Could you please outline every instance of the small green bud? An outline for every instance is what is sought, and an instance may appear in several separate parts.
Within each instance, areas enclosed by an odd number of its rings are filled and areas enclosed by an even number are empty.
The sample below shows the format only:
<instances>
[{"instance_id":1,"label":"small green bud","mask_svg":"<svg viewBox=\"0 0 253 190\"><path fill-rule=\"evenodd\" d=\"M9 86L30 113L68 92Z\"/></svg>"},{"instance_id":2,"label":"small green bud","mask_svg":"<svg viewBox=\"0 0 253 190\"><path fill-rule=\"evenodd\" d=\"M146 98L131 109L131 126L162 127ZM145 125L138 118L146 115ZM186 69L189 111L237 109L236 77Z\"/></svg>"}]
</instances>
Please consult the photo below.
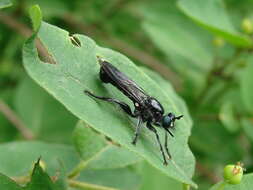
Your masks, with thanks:
<instances>
[{"instance_id":1,"label":"small green bud","mask_svg":"<svg viewBox=\"0 0 253 190\"><path fill-rule=\"evenodd\" d=\"M224 39L221 37L217 36L212 40L214 41L212 41L214 46L217 47L223 47L225 43Z\"/></svg>"},{"instance_id":2,"label":"small green bud","mask_svg":"<svg viewBox=\"0 0 253 190\"><path fill-rule=\"evenodd\" d=\"M251 20L248 18L244 18L242 21L241 26L242 30L247 34L252 34L253 32L253 26Z\"/></svg>"},{"instance_id":3,"label":"small green bud","mask_svg":"<svg viewBox=\"0 0 253 190\"><path fill-rule=\"evenodd\" d=\"M239 184L241 181L243 174L243 168L241 163L237 163L236 165L229 165L225 166L224 171L224 175L223 175L225 180L226 180L227 183L232 184Z\"/></svg>"}]
</instances>

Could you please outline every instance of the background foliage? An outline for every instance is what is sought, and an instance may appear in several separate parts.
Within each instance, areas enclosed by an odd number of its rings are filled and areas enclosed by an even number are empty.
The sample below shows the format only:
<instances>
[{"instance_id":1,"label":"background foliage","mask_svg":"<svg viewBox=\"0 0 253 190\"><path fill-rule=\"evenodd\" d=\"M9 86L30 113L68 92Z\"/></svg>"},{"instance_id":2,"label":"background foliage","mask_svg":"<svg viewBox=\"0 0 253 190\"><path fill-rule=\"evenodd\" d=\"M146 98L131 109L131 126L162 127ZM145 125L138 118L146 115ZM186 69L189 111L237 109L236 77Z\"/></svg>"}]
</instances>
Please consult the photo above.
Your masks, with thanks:
<instances>
[{"instance_id":1,"label":"background foliage","mask_svg":"<svg viewBox=\"0 0 253 190\"><path fill-rule=\"evenodd\" d=\"M0 189L35 189L39 187L46 189L102 189L106 190L119 189L133 190L174 189L188 189L183 183L199 185L199 189L219 189L222 178L222 171L225 165L239 161L243 162L247 172L240 185L226 185L225 190L253 188L252 180L253 112L253 60L252 56L253 40L253 17L252 12L253 4L251 0L238 1L234 0L163 0L151 1L101 0L87 1L75 0L71 1L63 0L0 0L0 7ZM98 66L95 59L95 54L101 54L125 72L152 95L158 98L168 110L185 115L184 121L178 123L175 133L176 137L170 140L170 145L174 158L167 168L162 166L160 155L153 136L144 129L142 137L136 148L130 144L133 133L132 125L137 121L130 120L114 106L106 104L97 104L78 91L88 88L100 94L108 95L129 101L111 87L103 87L97 80ZM32 35L32 27L36 31L40 28L38 36L46 49L46 55L42 46L38 46L39 58L31 39L25 43L23 58L22 49L25 40ZM34 4L39 4L45 22L41 22L41 15L37 7L29 10L33 20L32 25L27 10ZM42 66L41 61L55 63L56 67L48 64ZM81 81L82 86L75 82L75 77ZM81 47L75 43L73 39L81 42ZM195 158L188 149L187 140ZM68 49L67 54L62 53L64 48Z\"/></svg>"}]
</instances>

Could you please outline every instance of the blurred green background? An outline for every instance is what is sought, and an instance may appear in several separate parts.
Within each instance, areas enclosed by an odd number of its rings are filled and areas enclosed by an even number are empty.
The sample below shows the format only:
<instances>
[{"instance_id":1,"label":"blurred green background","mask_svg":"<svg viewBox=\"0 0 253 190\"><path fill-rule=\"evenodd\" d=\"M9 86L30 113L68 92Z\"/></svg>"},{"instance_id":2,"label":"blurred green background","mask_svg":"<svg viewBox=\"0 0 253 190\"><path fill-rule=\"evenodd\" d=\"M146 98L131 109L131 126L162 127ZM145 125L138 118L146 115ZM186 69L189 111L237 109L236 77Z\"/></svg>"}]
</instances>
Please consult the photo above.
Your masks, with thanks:
<instances>
[{"instance_id":1,"label":"blurred green background","mask_svg":"<svg viewBox=\"0 0 253 190\"><path fill-rule=\"evenodd\" d=\"M146 67L156 72L171 83L179 95L185 100L194 123L189 142L192 151L196 159L196 170L193 180L199 185L199 189L208 189L214 184L222 180L222 171L225 165L230 163L243 162L248 174L253 171L253 159L252 155L253 139L253 55L253 0L247 0L158 0L154 1L128 0L28 0L12 0L12 6L7 7L9 1L0 0L0 11L0 161L1 172L7 171L14 176L23 175L22 166L15 164L5 168L3 160L11 156L18 161L19 157L11 152L11 148L16 147L20 152L29 151L23 141L36 140L46 143L41 148L47 150L48 143L60 144L69 148L73 152L72 132L78 119L74 116L44 90L29 78L22 65L22 47L25 40L32 34L31 25L28 15L28 9L31 5L38 4L43 12L43 20L66 30L73 34L77 33L87 35L96 41L99 45L116 50L129 57L139 66ZM181 184L167 177L146 163L139 162L129 166L125 169L113 169L106 171L88 171L79 177L93 184L99 184L120 189L139 189L143 190L166 189L183 189ZM31 158L22 158L27 166L32 167ZM68 168L73 166L76 161L70 161ZM124 179L124 183L116 184L119 179Z\"/></svg>"}]
</instances>

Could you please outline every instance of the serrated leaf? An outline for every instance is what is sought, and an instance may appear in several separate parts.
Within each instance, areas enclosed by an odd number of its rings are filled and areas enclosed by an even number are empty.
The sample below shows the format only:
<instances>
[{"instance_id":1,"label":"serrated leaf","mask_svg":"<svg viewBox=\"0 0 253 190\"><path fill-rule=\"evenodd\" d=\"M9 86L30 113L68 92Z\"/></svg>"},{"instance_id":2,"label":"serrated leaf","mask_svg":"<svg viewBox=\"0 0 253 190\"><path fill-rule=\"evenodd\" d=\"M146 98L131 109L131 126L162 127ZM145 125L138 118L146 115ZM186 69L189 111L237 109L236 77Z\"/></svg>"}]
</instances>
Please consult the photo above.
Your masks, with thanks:
<instances>
[{"instance_id":1,"label":"serrated leaf","mask_svg":"<svg viewBox=\"0 0 253 190\"><path fill-rule=\"evenodd\" d=\"M241 180L240 184L235 185L231 185L229 184L225 185L224 189L222 190L248 190L252 189L253 185L253 175L252 173L250 174L243 175L242 182ZM219 186L221 183L222 182L215 184L214 186L209 189L210 190L220 190Z\"/></svg>"},{"instance_id":2,"label":"serrated leaf","mask_svg":"<svg viewBox=\"0 0 253 190\"><path fill-rule=\"evenodd\" d=\"M105 88L98 79L99 66L96 56L98 55L109 61L132 78L141 86L148 91L150 95L156 97L164 105L165 109L173 112L177 115L182 114L188 114L181 111L173 101L173 97L162 89L150 78L124 56L114 51L97 46L94 41L87 37L82 35L75 35L81 43L81 47L76 46L71 43L68 32L49 24L43 22L39 31L38 36L49 52L56 60L56 64L47 64L42 62L38 57L34 44L34 36L27 41L24 47L23 56L24 65L30 76L70 110L74 115L83 120L90 126L109 137L128 149L138 154L144 158L154 166L165 173L169 176L175 179L195 186L191 179L192 175L188 170L190 166L184 161L188 155L192 159L192 154L189 155L187 140L190 133L190 124L185 119L178 123L177 129L175 132L175 138L169 142L173 158L170 162L169 166L165 167L162 163L160 152L158 147L153 145L156 143L154 134L151 134L147 137L143 135L136 147L130 143L133 137L133 129L130 127L132 124L127 117L116 109L115 106L104 102L99 102L83 94L83 90L90 90L100 95L116 97L129 103L130 101L116 90L108 86Z\"/></svg>"},{"instance_id":3,"label":"serrated leaf","mask_svg":"<svg viewBox=\"0 0 253 190\"><path fill-rule=\"evenodd\" d=\"M12 2L9 0L1 0L0 3L0 9L5 8L12 6Z\"/></svg>"},{"instance_id":4,"label":"serrated leaf","mask_svg":"<svg viewBox=\"0 0 253 190\"><path fill-rule=\"evenodd\" d=\"M0 189L5 190L23 190L23 188L21 187L14 181L8 177L0 173Z\"/></svg>"},{"instance_id":5,"label":"serrated leaf","mask_svg":"<svg viewBox=\"0 0 253 190\"><path fill-rule=\"evenodd\" d=\"M250 57L247 62L247 65L242 72L240 78L240 90L243 103L245 107L249 112L253 113L253 82L252 78L253 72L253 57Z\"/></svg>"},{"instance_id":6,"label":"serrated leaf","mask_svg":"<svg viewBox=\"0 0 253 190\"><path fill-rule=\"evenodd\" d=\"M231 43L237 46L242 47L251 47L252 45L252 40L246 36L245 36L237 31L236 30L230 21L223 3L221 0L204 0L206 1L200 0L179 0L178 3L179 8L188 16L195 21L205 28L213 33L222 37Z\"/></svg>"},{"instance_id":7,"label":"serrated leaf","mask_svg":"<svg viewBox=\"0 0 253 190\"><path fill-rule=\"evenodd\" d=\"M30 171L35 160L36 160L40 157L44 161L46 165L47 171L50 175L54 175L58 171L59 165L58 161L61 160L65 167L66 171L70 171L79 161L78 155L72 147L67 145L53 144L39 142L31 141L29 142L19 142L5 143L0 145L0 150L1 154L0 159L0 172L5 174L9 176L23 176L27 175Z\"/></svg>"}]
</instances>

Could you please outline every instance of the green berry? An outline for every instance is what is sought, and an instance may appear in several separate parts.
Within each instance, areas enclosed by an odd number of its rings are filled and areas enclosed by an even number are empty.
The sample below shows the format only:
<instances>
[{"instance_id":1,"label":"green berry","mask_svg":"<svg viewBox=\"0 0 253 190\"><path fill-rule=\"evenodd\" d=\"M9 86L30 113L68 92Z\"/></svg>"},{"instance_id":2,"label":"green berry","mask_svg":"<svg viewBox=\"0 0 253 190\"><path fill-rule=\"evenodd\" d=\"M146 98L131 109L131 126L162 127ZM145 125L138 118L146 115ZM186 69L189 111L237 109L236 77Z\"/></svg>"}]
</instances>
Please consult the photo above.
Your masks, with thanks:
<instances>
[{"instance_id":1,"label":"green berry","mask_svg":"<svg viewBox=\"0 0 253 190\"><path fill-rule=\"evenodd\" d=\"M229 165L225 166L224 171L224 179L225 179L227 183L232 184L239 184L241 181L243 174L243 169L240 163L236 164L238 165Z\"/></svg>"}]
</instances>

